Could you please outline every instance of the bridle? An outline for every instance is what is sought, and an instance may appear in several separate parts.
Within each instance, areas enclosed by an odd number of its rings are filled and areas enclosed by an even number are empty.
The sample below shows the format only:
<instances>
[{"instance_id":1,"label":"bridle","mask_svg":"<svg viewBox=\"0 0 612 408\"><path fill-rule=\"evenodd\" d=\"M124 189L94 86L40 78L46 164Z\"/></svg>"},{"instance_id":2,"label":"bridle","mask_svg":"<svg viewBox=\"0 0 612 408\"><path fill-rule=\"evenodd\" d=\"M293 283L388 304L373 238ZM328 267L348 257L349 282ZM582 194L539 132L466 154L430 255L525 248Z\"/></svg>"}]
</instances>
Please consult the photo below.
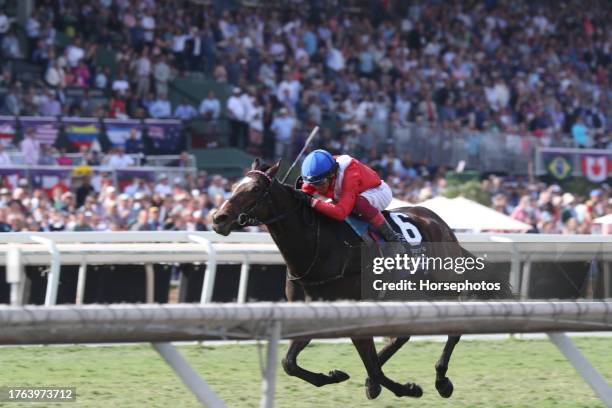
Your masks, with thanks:
<instances>
[{"instance_id":1,"label":"bridle","mask_svg":"<svg viewBox=\"0 0 612 408\"><path fill-rule=\"evenodd\" d=\"M295 211L303 207L303 202L301 199L296 206L283 213L264 221L260 220L252 214L263 202L273 207L273 203L270 197L270 192L272 187L276 180L272 179L268 174L260 170L252 170L246 173L246 176L253 175L263 176L268 182L266 189L249 207L238 215L237 222L242 227L246 226L267 225L280 221ZM349 257L346 258L339 274L334 276L317 281L303 281L310 274L320 262L320 243L321 223L317 218L315 230L316 228L316 244L313 258L311 263L304 274L298 276L292 275L287 268L287 279L290 281L299 281L304 285L320 285L330 281L339 279L344 277L348 265ZM351 248L345 240L344 244Z\"/></svg>"},{"instance_id":2,"label":"bridle","mask_svg":"<svg viewBox=\"0 0 612 408\"><path fill-rule=\"evenodd\" d=\"M268 204L273 205L272 201L270 198L270 192L275 180L272 179L266 172L259 170L252 170L246 173L247 178L251 174L262 176L267 180L268 184L263 193L245 210L240 213L237 218L237 222L241 227L250 226L257 226L262 224L267 225L281 220L288 216L291 213L297 210L301 206L301 202L293 208L281 214L266 220L259 220L252 212L256 210L261 204L265 202Z\"/></svg>"}]
</instances>

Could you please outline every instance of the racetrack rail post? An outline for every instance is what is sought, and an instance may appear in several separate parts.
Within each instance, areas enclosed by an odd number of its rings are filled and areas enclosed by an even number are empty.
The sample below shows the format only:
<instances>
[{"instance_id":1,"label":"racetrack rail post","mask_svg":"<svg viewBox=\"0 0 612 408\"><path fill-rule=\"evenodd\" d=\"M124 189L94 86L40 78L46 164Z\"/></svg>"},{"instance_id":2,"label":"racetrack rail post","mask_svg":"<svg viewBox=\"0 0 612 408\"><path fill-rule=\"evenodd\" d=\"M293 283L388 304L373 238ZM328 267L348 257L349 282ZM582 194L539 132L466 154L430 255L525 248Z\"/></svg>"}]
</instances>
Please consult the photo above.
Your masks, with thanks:
<instances>
[{"instance_id":1,"label":"racetrack rail post","mask_svg":"<svg viewBox=\"0 0 612 408\"><path fill-rule=\"evenodd\" d=\"M612 408L612 387L607 383L605 379L581 352L572 341L565 333L547 333L550 340L563 354L571 363L577 371L600 399L605 403L607 407Z\"/></svg>"},{"instance_id":2,"label":"racetrack rail post","mask_svg":"<svg viewBox=\"0 0 612 408\"><path fill-rule=\"evenodd\" d=\"M33 241L45 246L51 255L51 260L50 271L48 277L45 299L45 306L51 306L56 304L57 300L57 295L61 270L61 266L60 253L55 242L52 239L35 235L33 235L29 238Z\"/></svg>"},{"instance_id":3,"label":"racetrack rail post","mask_svg":"<svg viewBox=\"0 0 612 408\"><path fill-rule=\"evenodd\" d=\"M161 356L202 404L205 408L227 408L223 402L206 382L189 364L178 351L172 343L166 342L161 342L157 343L151 343L152 346Z\"/></svg>"},{"instance_id":4,"label":"racetrack rail post","mask_svg":"<svg viewBox=\"0 0 612 408\"><path fill-rule=\"evenodd\" d=\"M267 354L267 358L264 376L262 380L262 398L260 406L262 408L273 408L276 384L277 359L278 353L278 347L281 336L281 321L274 321L270 324L269 333Z\"/></svg>"}]
</instances>

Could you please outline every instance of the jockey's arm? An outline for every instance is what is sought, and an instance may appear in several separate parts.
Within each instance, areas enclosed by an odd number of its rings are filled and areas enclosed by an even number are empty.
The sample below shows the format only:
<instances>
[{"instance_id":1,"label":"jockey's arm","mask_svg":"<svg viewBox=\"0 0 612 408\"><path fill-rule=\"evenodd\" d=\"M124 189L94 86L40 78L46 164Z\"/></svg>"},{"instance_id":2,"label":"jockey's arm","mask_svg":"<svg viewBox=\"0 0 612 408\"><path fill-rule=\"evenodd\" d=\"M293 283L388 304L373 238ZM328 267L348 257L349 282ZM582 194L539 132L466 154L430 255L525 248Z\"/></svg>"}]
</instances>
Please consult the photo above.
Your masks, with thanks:
<instances>
[{"instance_id":1,"label":"jockey's arm","mask_svg":"<svg viewBox=\"0 0 612 408\"><path fill-rule=\"evenodd\" d=\"M313 198L312 205L316 210L329 217L337 220L342 221L351 213L354 207L358 193L359 179L359 170L350 166L345 170L340 197L337 203L331 202L327 202Z\"/></svg>"}]
</instances>

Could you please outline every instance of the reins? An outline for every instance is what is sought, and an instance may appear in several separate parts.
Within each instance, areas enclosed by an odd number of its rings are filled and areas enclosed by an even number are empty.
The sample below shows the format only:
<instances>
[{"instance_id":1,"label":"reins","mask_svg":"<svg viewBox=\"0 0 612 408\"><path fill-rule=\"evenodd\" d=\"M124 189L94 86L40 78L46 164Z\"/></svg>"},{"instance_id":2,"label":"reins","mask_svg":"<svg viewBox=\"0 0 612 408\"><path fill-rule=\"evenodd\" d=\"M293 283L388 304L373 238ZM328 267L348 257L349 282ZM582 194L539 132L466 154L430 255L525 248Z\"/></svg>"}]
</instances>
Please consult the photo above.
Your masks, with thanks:
<instances>
[{"instance_id":1,"label":"reins","mask_svg":"<svg viewBox=\"0 0 612 408\"><path fill-rule=\"evenodd\" d=\"M278 215L266 220L260 220L252 214L262 203L266 203L274 208L273 202L270 198L270 192L275 181L266 172L259 170L251 170L245 174L248 175L252 174L264 177L268 182L267 188L256 201L239 215L237 221L240 226L247 226L268 225L280 221L304 206L302 200L294 207ZM315 252L311 263L304 274L299 276L293 276L287 268L287 280L294 281L299 281L303 285L320 285L327 282L343 278L348 264L349 257L347 257L339 274L319 281L309 282L311 281L303 281L314 269L319 262L320 254L320 240L321 222L320 217L315 217L316 226L315 243Z\"/></svg>"},{"instance_id":2,"label":"reins","mask_svg":"<svg viewBox=\"0 0 612 408\"><path fill-rule=\"evenodd\" d=\"M250 170L246 175L254 174L262 176L268 181L268 185L263 194L247 209L238 215L237 221L240 226L249 226L268 225L279 221L285 218L290 214L300 208L301 202L293 208L287 211L269 219L263 221L252 215L251 213L259 207L262 203L266 202L270 204L273 204L269 197L274 180L266 173L260 170Z\"/></svg>"}]
</instances>

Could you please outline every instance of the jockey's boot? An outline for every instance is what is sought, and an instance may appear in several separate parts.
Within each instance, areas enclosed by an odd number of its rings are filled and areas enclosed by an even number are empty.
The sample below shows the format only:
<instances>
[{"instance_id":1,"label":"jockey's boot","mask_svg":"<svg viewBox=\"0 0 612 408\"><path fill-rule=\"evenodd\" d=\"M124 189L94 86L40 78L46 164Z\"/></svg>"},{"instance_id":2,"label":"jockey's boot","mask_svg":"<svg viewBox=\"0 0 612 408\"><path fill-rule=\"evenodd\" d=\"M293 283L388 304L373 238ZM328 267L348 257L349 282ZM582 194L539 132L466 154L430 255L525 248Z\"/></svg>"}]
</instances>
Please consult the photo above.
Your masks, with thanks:
<instances>
[{"instance_id":1,"label":"jockey's boot","mask_svg":"<svg viewBox=\"0 0 612 408\"><path fill-rule=\"evenodd\" d=\"M407 242L403 235L394 231L390 224L386 220L377 227L372 227L375 232L379 233L383 237L386 242L395 242L399 243L406 244Z\"/></svg>"}]
</instances>

